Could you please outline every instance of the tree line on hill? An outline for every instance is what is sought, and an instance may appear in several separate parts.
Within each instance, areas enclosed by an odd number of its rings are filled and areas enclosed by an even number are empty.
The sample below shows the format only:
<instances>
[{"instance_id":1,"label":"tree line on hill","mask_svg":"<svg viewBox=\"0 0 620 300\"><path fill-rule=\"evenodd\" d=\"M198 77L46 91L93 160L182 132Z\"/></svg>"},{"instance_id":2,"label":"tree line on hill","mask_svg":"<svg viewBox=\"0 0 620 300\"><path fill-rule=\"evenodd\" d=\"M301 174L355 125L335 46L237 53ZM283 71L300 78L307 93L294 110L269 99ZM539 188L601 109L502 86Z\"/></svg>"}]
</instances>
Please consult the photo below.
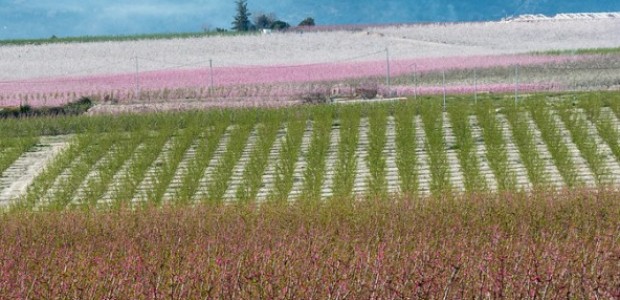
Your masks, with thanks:
<instances>
[{"instance_id":1,"label":"tree line on hill","mask_svg":"<svg viewBox=\"0 0 620 300\"><path fill-rule=\"evenodd\" d=\"M282 20L278 19L274 13L257 13L251 21L250 18L252 14L248 11L247 4L247 0L236 0L236 14L232 23L232 30L240 32L244 32L267 29L272 30L284 30L292 26L290 24ZM299 22L298 26L315 26L315 21L311 16ZM218 29L218 31L222 31L222 29Z\"/></svg>"}]
</instances>

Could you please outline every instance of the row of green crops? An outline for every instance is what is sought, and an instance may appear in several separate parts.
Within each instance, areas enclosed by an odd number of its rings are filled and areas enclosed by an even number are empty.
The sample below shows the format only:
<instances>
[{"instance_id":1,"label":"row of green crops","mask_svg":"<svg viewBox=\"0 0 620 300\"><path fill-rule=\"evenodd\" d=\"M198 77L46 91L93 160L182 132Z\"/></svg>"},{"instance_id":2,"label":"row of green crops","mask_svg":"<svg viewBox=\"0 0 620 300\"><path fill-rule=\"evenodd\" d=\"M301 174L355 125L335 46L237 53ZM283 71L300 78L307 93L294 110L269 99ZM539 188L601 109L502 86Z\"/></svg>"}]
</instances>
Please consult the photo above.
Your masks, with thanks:
<instances>
[{"instance_id":1,"label":"row of green crops","mask_svg":"<svg viewBox=\"0 0 620 300\"><path fill-rule=\"evenodd\" d=\"M557 112L561 120L570 133L572 140L575 144L586 161L598 184L602 181L602 177L606 174L606 170L602 156L599 151L598 143L590 133L588 127L586 116L578 111L571 103L563 102L558 107Z\"/></svg>"},{"instance_id":2,"label":"row of green crops","mask_svg":"<svg viewBox=\"0 0 620 300\"><path fill-rule=\"evenodd\" d=\"M386 156L384 155L384 151L387 139L386 135L387 123L387 117L386 106L378 106L368 112L369 127L368 141L369 139L368 150L368 155L366 161L370 174L367 179L368 191L369 197L385 199L387 195L386 164Z\"/></svg>"},{"instance_id":3,"label":"row of green crops","mask_svg":"<svg viewBox=\"0 0 620 300\"><path fill-rule=\"evenodd\" d=\"M155 170L155 176L151 183L152 187L147 194L147 200L152 203L159 204L162 202L165 193L176 173L178 167L188 150L193 144L195 139L200 133L200 126L190 126L178 134L172 141L172 145L171 147L164 157L159 168Z\"/></svg>"},{"instance_id":4,"label":"row of green crops","mask_svg":"<svg viewBox=\"0 0 620 300\"><path fill-rule=\"evenodd\" d=\"M79 158L86 148L96 140L92 136L84 135L79 135L72 140L67 148L49 163L44 171L39 175L29 187L25 195L16 203L16 208L27 210L34 208L47 192L54 184L59 176L69 167L72 162Z\"/></svg>"},{"instance_id":5,"label":"row of green crops","mask_svg":"<svg viewBox=\"0 0 620 300\"><path fill-rule=\"evenodd\" d=\"M232 175L234 166L238 161L241 156L250 135L254 129L255 124L253 119L249 118L246 118L239 121L232 130L225 152L220 157L217 163L217 166L210 178L211 180L208 184L206 198L201 200L207 200L212 203L217 203L221 202L228 188L230 178Z\"/></svg>"},{"instance_id":6,"label":"row of green crops","mask_svg":"<svg viewBox=\"0 0 620 300\"><path fill-rule=\"evenodd\" d=\"M307 122L305 111L297 111L299 112L289 114L288 118L287 131L286 135L281 143L280 153L276 167L276 171L274 188L270 196L273 200L280 201L286 201L294 183L293 176L300 153L300 149L306 128Z\"/></svg>"},{"instance_id":7,"label":"row of green crops","mask_svg":"<svg viewBox=\"0 0 620 300\"><path fill-rule=\"evenodd\" d=\"M426 135L426 143L425 148L429 157L431 174L431 184L430 189L432 193L436 195L451 189L450 180L450 173L446 150L443 128L443 124L442 109L438 101L423 100L420 105L420 109L421 117Z\"/></svg>"},{"instance_id":8,"label":"row of green crops","mask_svg":"<svg viewBox=\"0 0 620 300\"><path fill-rule=\"evenodd\" d=\"M55 209L61 209L69 205L75 194L89 173L98 162L116 145L119 140L119 132L114 132L109 134L105 134L100 137L96 138L95 142L85 149L83 153L78 160L74 161L69 172L60 180L59 184L55 185L42 199L42 205L46 205Z\"/></svg>"},{"instance_id":9,"label":"row of green crops","mask_svg":"<svg viewBox=\"0 0 620 300\"><path fill-rule=\"evenodd\" d=\"M596 95L586 95L581 98L580 105L585 112L588 119L596 128L601 139L606 143L617 160L620 161L620 139L619 128L614 120L613 112L604 112L602 109L604 105L604 101L600 97L596 97ZM617 106L620 106L620 99L616 99L613 103Z\"/></svg>"},{"instance_id":10,"label":"row of green crops","mask_svg":"<svg viewBox=\"0 0 620 300\"><path fill-rule=\"evenodd\" d=\"M545 186L547 180L545 176L544 163L537 149L534 136L534 132L529 123L525 113L520 107L510 105L504 110L505 116L511 128L513 142L514 142L519 152L520 157L523 164L526 169L529 180L533 185L535 187Z\"/></svg>"},{"instance_id":11,"label":"row of green crops","mask_svg":"<svg viewBox=\"0 0 620 300\"><path fill-rule=\"evenodd\" d=\"M125 163L142 143L147 135L146 131L142 129L131 133L128 137L120 137L120 142L116 144L117 149L110 152L110 157L102 159L105 161L94 171L94 175L89 177L83 190L82 195L75 200L74 204L84 207L88 207L95 206L99 200L105 193L111 181Z\"/></svg>"},{"instance_id":12,"label":"row of green crops","mask_svg":"<svg viewBox=\"0 0 620 300\"><path fill-rule=\"evenodd\" d=\"M527 104L529 113L536 124L557 168L565 183L570 187L580 184L577 175L578 175L568 147L565 142L559 129L552 113L544 99L530 99Z\"/></svg>"},{"instance_id":13,"label":"row of green crops","mask_svg":"<svg viewBox=\"0 0 620 300\"><path fill-rule=\"evenodd\" d=\"M33 147L38 143L39 139L36 137L11 138L0 137L0 174L4 173L20 156Z\"/></svg>"},{"instance_id":14,"label":"row of green crops","mask_svg":"<svg viewBox=\"0 0 620 300\"><path fill-rule=\"evenodd\" d=\"M205 129L205 134L199 136L199 141L197 146L196 146L194 158L188 163L184 171L180 185L176 193L176 199L178 203L185 204L190 203L200 185L200 181L203 177L209 163L215 154L220 141L228 128L229 120L221 119L212 123L209 127Z\"/></svg>"},{"instance_id":15,"label":"row of green crops","mask_svg":"<svg viewBox=\"0 0 620 300\"><path fill-rule=\"evenodd\" d=\"M131 159L126 163L113 182L111 188L111 194L108 203L115 207L128 205L138 190L138 188L147 175L147 170L151 167L158 157L175 132L173 128L169 125L156 133L155 137L150 137L138 151L132 155Z\"/></svg>"},{"instance_id":16,"label":"row of green crops","mask_svg":"<svg viewBox=\"0 0 620 300\"><path fill-rule=\"evenodd\" d=\"M61 135L81 133L108 132L116 130L129 132L134 131L136 127L144 127L156 131L165 127L167 123L174 122L174 127L180 129L188 127L192 119L189 115L200 115L200 125L206 127L212 119L218 119L223 118L231 120L238 119L248 114L254 114L271 113L275 111L292 111L307 110L312 115L321 108L312 106L299 106L283 109L255 108L233 109L215 109L207 111L193 112L163 112L155 113L85 116L35 117L24 119L0 119L0 140L9 137L17 137L51 135ZM592 98L599 99L605 108L614 112L620 118L620 95L616 92L586 92L582 93L566 93L533 95L536 99L564 97L570 99L577 98L579 102L583 98ZM478 100L488 99L504 99L503 95L478 95ZM455 101L448 100L448 104L461 101L474 102L474 97L459 96ZM419 97L434 102L442 102L441 97L433 96ZM371 107L376 104L367 104Z\"/></svg>"},{"instance_id":17,"label":"row of green crops","mask_svg":"<svg viewBox=\"0 0 620 300\"><path fill-rule=\"evenodd\" d=\"M514 175L509 168L507 151L502 131L496 117L495 107L491 101L480 101L476 108L476 116L481 127L486 148L486 156L495 176L499 191L514 190L516 181Z\"/></svg>"},{"instance_id":18,"label":"row of green crops","mask_svg":"<svg viewBox=\"0 0 620 300\"><path fill-rule=\"evenodd\" d=\"M277 113L273 115L265 115L261 125L258 129L258 139L254 149L244 170L241 183L236 192L236 196L239 201L246 202L255 198L261 187L263 174L268 164L269 153L275 142L282 123L283 114Z\"/></svg>"},{"instance_id":19,"label":"row of green crops","mask_svg":"<svg viewBox=\"0 0 620 300\"><path fill-rule=\"evenodd\" d=\"M361 118L361 106L353 106L343 107L339 112L339 134L340 138L336 166L336 171L332 189L334 197L338 199L346 199L351 197L355 181L357 169L357 153L356 153L359 137L359 126Z\"/></svg>"},{"instance_id":20,"label":"row of green crops","mask_svg":"<svg viewBox=\"0 0 620 300\"><path fill-rule=\"evenodd\" d=\"M302 194L302 201L316 201L321 199L322 189L325 179L325 173L328 153L330 146L330 139L332 130L333 116L333 111L332 107L324 107L325 111L318 114L313 118L313 136L308 151L308 156L306 160L307 165L304 174L304 184Z\"/></svg>"},{"instance_id":21,"label":"row of green crops","mask_svg":"<svg viewBox=\"0 0 620 300\"><path fill-rule=\"evenodd\" d=\"M466 190L471 192L484 190L487 188L485 180L480 173L480 169L474 140L473 140L469 118L470 118L470 104L464 101L459 101L448 107L448 111L450 118L453 132L456 139L456 147L458 151L458 157L464 176L464 185Z\"/></svg>"},{"instance_id":22,"label":"row of green crops","mask_svg":"<svg viewBox=\"0 0 620 300\"><path fill-rule=\"evenodd\" d=\"M463 176L465 192L486 191L490 183L481 173L481 159L488 161L500 191L508 191L518 188L513 167L522 164L533 187L545 187L549 182L545 167L551 164L556 166L566 186L577 186L583 178L574 164L573 155L581 155L598 181L609 174L608 164L610 160L620 161L618 122L613 99L584 94L567 100L535 96L516 105L511 101L494 101L481 95L476 105L464 97L449 99L445 112L438 98L421 96L419 101L271 109L218 110L204 112L179 113L108 117L106 131L98 119L85 117L35 118L22 120L24 127L32 131L43 120L49 121L52 127L67 129L77 125L83 126L59 155L55 157L35 179L16 206L25 209L58 209L101 206L120 207L137 203L145 203L159 206L167 202L185 204L200 201L219 203L232 197L242 202L250 202L266 196L267 200L282 201L294 198L310 202L320 201L330 190L334 199L342 200L357 196L380 199L388 196L388 162L394 159L397 168L399 192L412 198L423 189L419 174L427 165L430 171L430 190L435 195L452 190L453 185L447 153L445 130L451 126L455 139L454 151ZM20 144L26 149L39 142L39 135L15 136L7 131L1 131L0 158ZM511 138L521 159L510 166L507 144ZM535 138L539 132L553 161L546 162ZM593 132L611 149L614 157L604 158ZM570 153L567 141L574 142L580 154ZM424 149L428 159L421 160L415 149ZM2 128L11 128L14 119L0 122ZM360 189L359 184L364 184L364 195L354 195ZM395 157L387 157L388 149L395 149ZM481 142L485 145L486 153L479 153ZM393 143L388 137L392 130L395 126ZM480 129L481 140L473 134Z\"/></svg>"},{"instance_id":23,"label":"row of green crops","mask_svg":"<svg viewBox=\"0 0 620 300\"><path fill-rule=\"evenodd\" d=\"M400 190L402 194L410 197L416 194L419 186L418 177L418 157L416 151L416 127L414 124L414 120L416 113L416 102L401 102L395 107L394 114L396 130L396 135L395 139L396 147L396 163L398 170L400 185Z\"/></svg>"}]
</instances>

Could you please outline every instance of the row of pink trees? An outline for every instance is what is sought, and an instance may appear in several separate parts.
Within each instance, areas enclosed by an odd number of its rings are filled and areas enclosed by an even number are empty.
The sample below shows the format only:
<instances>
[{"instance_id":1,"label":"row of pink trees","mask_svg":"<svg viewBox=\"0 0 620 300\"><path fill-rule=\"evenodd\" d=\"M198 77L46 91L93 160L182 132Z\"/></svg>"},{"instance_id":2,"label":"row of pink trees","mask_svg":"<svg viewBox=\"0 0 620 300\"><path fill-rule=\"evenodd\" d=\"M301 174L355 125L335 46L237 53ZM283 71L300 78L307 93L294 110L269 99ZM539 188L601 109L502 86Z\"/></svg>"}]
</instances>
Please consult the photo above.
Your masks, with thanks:
<instances>
[{"instance_id":1,"label":"row of pink trees","mask_svg":"<svg viewBox=\"0 0 620 300\"><path fill-rule=\"evenodd\" d=\"M315 92L325 93L333 85L339 82L372 78L376 81L387 75L388 66L386 61L367 61L363 62L333 63L280 66L245 66L187 70L183 69L140 72L136 74L107 74L78 77L41 78L28 80L0 82L0 106L14 106L25 103L35 106L52 106L68 102L83 96L95 97L101 99L108 98L123 102L130 102L136 100L166 101L177 99L215 100L233 98L246 98L291 101L303 94ZM445 70L449 71L474 69L503 68L515 65L530 66L567 63L576 59L586 59L585 55L578 58L570 57L530 55L504 55L500 56L481 56L434 58L392 61L389 66L390 76L395 77L411 74L425 74ZM495 92L505 92L511 83L493 84L481 84L478 88L469 85L449 86L448 93L469 93L475 90ZM392 92L399 95L426 94L434 94L443 91L443 87L438 84L416 88L413 84L405 86L394 86ZM529 88L548 87L550 84L529 85Z\"/></svg>"}]
</instances>

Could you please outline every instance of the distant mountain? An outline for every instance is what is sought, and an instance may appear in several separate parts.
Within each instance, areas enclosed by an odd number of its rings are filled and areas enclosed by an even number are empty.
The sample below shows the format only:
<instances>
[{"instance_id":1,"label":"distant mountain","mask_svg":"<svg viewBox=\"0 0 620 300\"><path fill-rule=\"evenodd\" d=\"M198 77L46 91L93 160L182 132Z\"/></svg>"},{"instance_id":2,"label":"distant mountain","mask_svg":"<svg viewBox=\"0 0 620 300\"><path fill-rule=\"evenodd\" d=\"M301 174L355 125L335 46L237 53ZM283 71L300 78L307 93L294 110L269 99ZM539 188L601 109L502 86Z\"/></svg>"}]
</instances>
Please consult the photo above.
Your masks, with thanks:
<instances>
[{"instance_id":1,"label":"distant mountain","mask_svg":"<svg viewBox=\"0 0 620 300\"><path fill-rule=\"evenodd\" d=\"M93 35L118 35L201 31L204 27L215 28L230 28L235 9L234 0L136 0L132 1L118 0L40 0L36 1L8 0L0 8L0 39L48 38L54 35L59 37ZM356 0L248 0L248 8L253 12L275 13L280 18L294 26L307 17L313 17L319 25L435 22L474 21L496 20L524 14L543 14L551 16L560 13L620 11L620 0Z\"/></svg>"}]
</instances>

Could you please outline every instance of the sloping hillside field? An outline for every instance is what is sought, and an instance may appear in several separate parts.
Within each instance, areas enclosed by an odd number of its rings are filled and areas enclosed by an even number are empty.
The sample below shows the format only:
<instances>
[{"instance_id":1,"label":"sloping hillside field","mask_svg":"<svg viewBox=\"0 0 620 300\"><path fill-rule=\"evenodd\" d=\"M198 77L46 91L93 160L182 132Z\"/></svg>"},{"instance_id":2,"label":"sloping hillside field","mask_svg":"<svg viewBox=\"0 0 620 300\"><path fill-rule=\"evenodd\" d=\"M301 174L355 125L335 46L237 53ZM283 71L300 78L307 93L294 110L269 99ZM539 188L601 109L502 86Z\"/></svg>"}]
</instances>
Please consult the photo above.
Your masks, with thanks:
<instances>
[{"instance_id":1,"label":"sloping hillside field","mask_svg":"<svg viewBox=\"0 0 620 300\"><path fill-rule=\"evenodd\" d=\"M444 111L441 97L427 97L398 102L299 107L271 109L217 110L207 112L124 115L116 117L71 117L54 119L3 120L0 189L0 201L4 206L12 204L22 208L36 209L135 204L250 202L277 201L317 201L333 198L382 198L391 194L419 196L449 192L513 191L550 187L618 187L620 183L620 96L616 93L533 94L516 101L509 96L479 96L475 103L472 97L451 96Z\"/></svg>"}]
</instances>

